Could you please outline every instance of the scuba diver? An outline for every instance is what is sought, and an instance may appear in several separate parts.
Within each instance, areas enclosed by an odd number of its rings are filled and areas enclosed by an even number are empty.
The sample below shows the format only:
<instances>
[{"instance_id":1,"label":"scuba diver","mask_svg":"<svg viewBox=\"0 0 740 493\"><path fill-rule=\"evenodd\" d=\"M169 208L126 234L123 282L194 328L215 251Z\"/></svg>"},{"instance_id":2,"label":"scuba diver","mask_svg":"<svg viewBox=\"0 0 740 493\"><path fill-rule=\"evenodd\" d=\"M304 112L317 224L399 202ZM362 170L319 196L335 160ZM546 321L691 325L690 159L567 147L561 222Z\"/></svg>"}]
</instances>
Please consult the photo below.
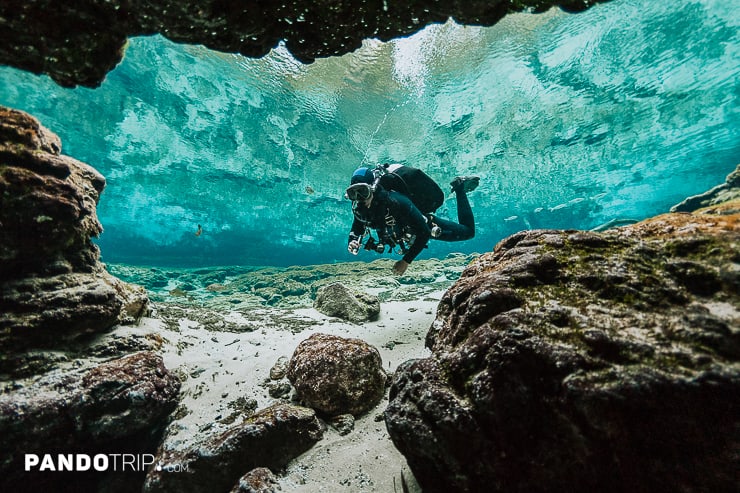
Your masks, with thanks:
<instances>
[{"instance_id":1,"label":"scuba diver","mask_svg":"<svg viewBox=\"0 0 740 493\"><path fill-rule=\"evenodd\" d=\"M348 242L348 251L356 256L366 235L370 235L363 248L382 253L388 248L391 252L398 248L403 256L392 268L397 275L403 275L410 264L427 245L430 238L450 242L471 239L475 234L474 218L467 194L478 186L480 179L476 176L458 176L451 183L452 191L456 194L457 202L458 223L438 217L433 213L442 203L445 196L437 184L420 170L397 164L383 164L375 168L361 167L354 172L345 194L351 201L354 218ZM379 236L377 240L368 232L373 228Z\"/></svg>"}]
</instances>

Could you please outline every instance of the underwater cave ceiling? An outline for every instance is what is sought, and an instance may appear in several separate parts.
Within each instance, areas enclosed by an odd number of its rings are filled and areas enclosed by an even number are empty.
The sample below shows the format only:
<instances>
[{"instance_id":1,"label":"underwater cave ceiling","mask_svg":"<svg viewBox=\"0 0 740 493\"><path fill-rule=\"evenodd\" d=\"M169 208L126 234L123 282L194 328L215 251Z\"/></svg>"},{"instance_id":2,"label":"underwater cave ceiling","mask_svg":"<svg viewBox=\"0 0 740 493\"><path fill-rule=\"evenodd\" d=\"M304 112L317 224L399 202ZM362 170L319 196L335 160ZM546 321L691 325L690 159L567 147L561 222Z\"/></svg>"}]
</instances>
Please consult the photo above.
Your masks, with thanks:
<instances>
[{"instance_id":1,"label":"underwater cave ceiling","mask_svg":"<svg viewBox=\"0 0 740 493\"><path fill-rule=\"evenodd\" d=\"M129 37L159 33L175 42L203 45L217 51L238 53L250 57L263 57L282 40L297 60L308 64L318 58L347 54L360 47L363 39L374 38L384 41L412 34L433 23L442 23L451 18L461 24L491 26L509 12L542 12L556 5L569 12L582 11L599 2L595 0L503 0L341 1L294 1L172 0L155 2L136 0L85 0L61 2L57 0L4 0L0 5L0 63L39 74L46 74L63 87L83 86L97 87L121 60Z\"/></svg>"}]
</instances>

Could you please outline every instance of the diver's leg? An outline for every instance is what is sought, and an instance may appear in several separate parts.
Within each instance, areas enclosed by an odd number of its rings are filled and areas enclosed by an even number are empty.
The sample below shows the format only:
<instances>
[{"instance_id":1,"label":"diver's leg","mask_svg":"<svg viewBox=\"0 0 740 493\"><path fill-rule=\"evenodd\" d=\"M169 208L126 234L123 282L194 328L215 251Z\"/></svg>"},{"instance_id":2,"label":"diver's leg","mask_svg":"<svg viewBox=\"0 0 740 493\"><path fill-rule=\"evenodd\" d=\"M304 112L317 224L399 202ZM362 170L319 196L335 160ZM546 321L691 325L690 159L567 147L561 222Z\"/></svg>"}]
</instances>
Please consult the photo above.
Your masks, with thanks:
<instances>
[{"instance_id":1,"label":"diver's leg","mask_svg":"<svg viewBox=\"0 0 740 493\"><path fill-rule=\"evenodd\" d=\"M470 234L469 238L473 237L475 233L475 223L473 213L467 195L462 187L458 187L456 191L458 220L459 224L465 226L470 230Z\"/></svg>"},{"instance_id":2,"label":"diver's leg","mask_svg":"<svg viewBox=\"0 0 740 493\"><path fill-rule=\"evenodd\" d=\"M444 219L435 216L433 222L441 228L441 234L435 238L444 241L460 241L473 238L475 234L475 223L473 213L466 193L475 189L479 182L479 177L457 177L451 184L456 195L457 203L458 223Z\"/></svg>"},{"instance_id":3,"label":"diver's leg","mask_svg":"<svg viewBox=\"0 0 740 493\"><path fill-rule=\"evenodd\" d=\"M475 234L475 230L474 219L470 205L466 195L464 191L458 191L457 196L458 219L459 224L449 220L441 218L437 216L433 216L433 223L441 228L441 234L435 238L444 241L461 241L473 238Z\"/></svg>"}]
</instances>

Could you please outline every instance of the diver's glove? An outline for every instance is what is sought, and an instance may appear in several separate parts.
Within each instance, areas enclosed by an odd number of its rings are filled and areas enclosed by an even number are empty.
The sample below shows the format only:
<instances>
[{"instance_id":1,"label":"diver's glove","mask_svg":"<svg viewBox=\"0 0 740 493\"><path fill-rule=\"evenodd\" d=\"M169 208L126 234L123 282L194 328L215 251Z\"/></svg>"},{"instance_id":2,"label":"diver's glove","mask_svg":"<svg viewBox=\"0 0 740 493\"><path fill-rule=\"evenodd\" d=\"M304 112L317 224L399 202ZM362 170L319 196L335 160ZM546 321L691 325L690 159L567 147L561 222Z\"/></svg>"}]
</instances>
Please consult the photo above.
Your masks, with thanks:
<instances>
[{"instance_id":1,"label":"diver's glove","mask_svg":"<svg viewBox=\"0 0 740 493\"><path fill-rule=\"evenodd\" d=\"M360 244L357 240L351 240L348 246L348 252L354 255L358 255Z\"/></svg>"},{"instance_id":2,"label":"diver's glove","mask_svg":"<svg viewBox=\"0 0 740 493\"><path fill-rule=\"evenodd\" d=\"M361 246L360 237L352 233L349 236L348 251L353 255L357 255Z\"/></svg>"}]
</instances>

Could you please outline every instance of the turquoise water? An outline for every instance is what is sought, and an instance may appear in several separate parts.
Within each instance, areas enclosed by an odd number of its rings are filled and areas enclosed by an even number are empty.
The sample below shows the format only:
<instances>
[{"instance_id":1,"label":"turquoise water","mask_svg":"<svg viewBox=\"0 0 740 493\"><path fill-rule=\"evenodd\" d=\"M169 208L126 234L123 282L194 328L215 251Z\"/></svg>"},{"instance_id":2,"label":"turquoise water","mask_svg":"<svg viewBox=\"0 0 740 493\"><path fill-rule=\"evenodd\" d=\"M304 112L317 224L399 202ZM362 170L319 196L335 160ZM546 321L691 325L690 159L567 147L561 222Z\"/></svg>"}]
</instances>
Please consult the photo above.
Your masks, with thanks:
<instances>
[{"instance_id":1,"label":"turquoise water","mask_svg":"<svg viewBox=\"0 0 740 493\"><path fill-rule=\"evenodd\" d=\"M159 36L131 39L125 58L98 89L60 89L48 79L0 66L0 104L31 112L62 138L64 152L99 169L109 181L97 210L105 230L99 241L104 261L163 266L198 266L240 264L278 266L356 260L346 252L346 235L351 222L350 203L342 196L350 175L357 165L389 161L421 167L446 187L455 174L480 174L481 187L470 195L477 221L477 238L457 245L432 242L422 257L442 256L451 251L487 251L503 237L525 228L592 228L615 219L640 219L667 211L674 203L719 184L740 161L740 15L740 0L615 0L576 15L553 10L543 14L512 14L491 29L450 24L432 26L412 37L385 44L370 39L355 53L301 66L280 47L261 60L212 52L202 47L176 45ZM449 197L441 213L455 218L455 201ZM362 251L360 259L374 260L378 255Z\"/></svg>"}]
</instances>

